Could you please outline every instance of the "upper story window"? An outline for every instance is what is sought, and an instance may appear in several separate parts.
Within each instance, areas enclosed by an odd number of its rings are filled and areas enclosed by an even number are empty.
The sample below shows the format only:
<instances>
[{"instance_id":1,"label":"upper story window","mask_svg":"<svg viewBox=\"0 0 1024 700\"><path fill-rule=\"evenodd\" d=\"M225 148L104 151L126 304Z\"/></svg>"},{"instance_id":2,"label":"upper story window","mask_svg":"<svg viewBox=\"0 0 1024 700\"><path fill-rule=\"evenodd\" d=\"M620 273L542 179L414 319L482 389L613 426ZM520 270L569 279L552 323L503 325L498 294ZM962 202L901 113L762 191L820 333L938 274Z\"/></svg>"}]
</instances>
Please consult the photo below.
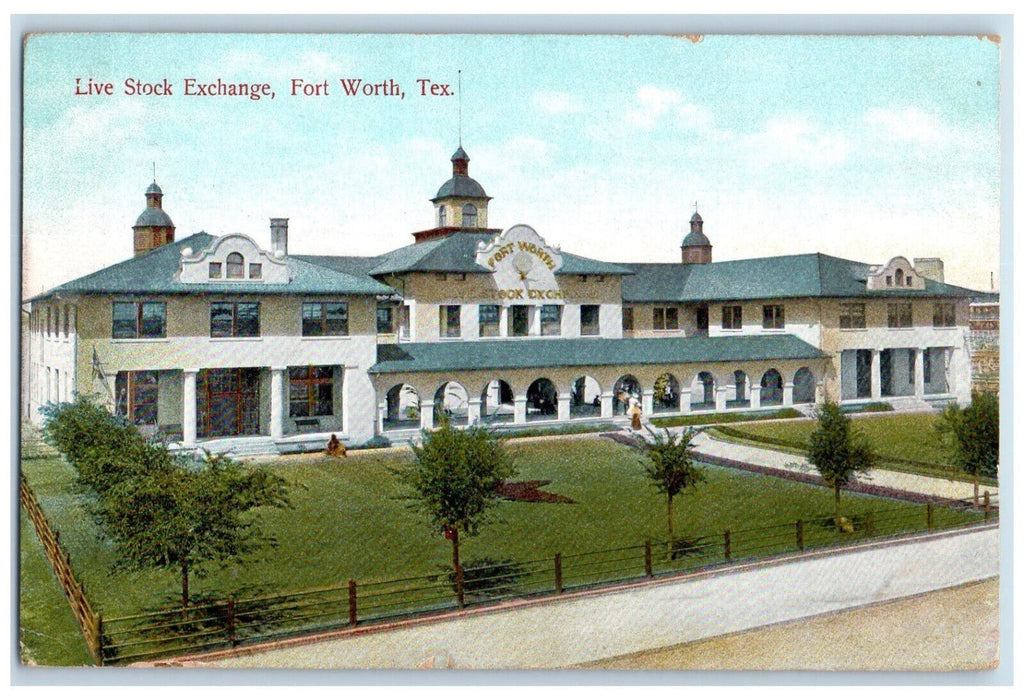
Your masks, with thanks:
<instances>
[{"instance_id":1,"label":"upper story window","mask_svg":"<svg viewBox=\"0 0 1024 700\"><path fill-rule=\"evenodd\" d=\"M524 337L529 335L530 323L530 307L526 305L514 305L510 307L511 321L510 335L517 337Z\"/></svg>"},{"instance_id":2,"label":"upper story window","mask_svg":"<svg viewBox=\"0 0 1024 700\"><path fill-rule=\"evenodd\" d=\"M709 328L709 311L707 306L700 306L695 311L695 324L698 332L707 332Z\"/></svg>"},{"instance_id":3,"label":"upper story window","mask_svg":"<svg viewBox=\"0 0 1024 700\"><path fill-rule=\"evenodd\" d=\"M441 205L438 209L438 227L444 227L447 225L446 220L446 207Z\"/></svg>"},{"instance_id":4,"label":"upper story window","mask_svg":"<svg viewBox=\"0 0 1024 700\"><path fill-rule=\"evenodd\" d=\"M70 307L66 306L64 307L63 324L63 337L68 338L70 334Z\"/></svg>"},{"instance_id":5,"label":"upper story window","mask_svg":"<svg viewBox=\"0 0 1024 700\"><path fill-rule=\"evenodd\" d=\"M908 328L913 327L912 304L909 302L902 302L898 303L888 303L888 328Z\"/></svg>"},{"instance_id":6,"label":"upper story window","mask_svg":"<svg viewBox=\"0 0 1024 700\"><path fill-rule=\"evenodd\" d=\"M348 311L346 302L302 302L302 333L303 337L328 336L348 336Z\"/></svg>"},{"instance_id":7,"label":"upper story window","mask_svg":"<svg viewBox=\"0 0 1024 700\"><path fill-rule=\"evenodd\" d=\"M260 308L258 302L212 302L210 309L210 336L214 338L247 337L258 337L260 333Z\"/></svg>"},{"instance_id":8,"label":"upper story window","mask_svg":"<svg viewBox=\"0 0 1024 700\"><path fill-rule=\"evenodd\" d=\"M541 336L557 336L561 334L561 327L562 307L558 305L542 305L540 311Z\"/></svg>"},{"instance_id":9,"label":"upper story window","mask_svg":"<svg viewBox=\"0 0 1024 700\"><path fill-rule=\"evenodd\" d=\"M472 204L467 204L463 207L462 220L462 226L465 228L475 228L477 225L477 208Z\"/></svg>"},{"instance_id":10,"label":"upper story window","mask_svg":"<svg viewBox=\"0 0 1024 700\"><path fill-rule=\"evenodd\" d=\"M222 276L222 262L210 262L209 265L209 279L220 279Z\"/></svg>"},{"instance_id":11,"label":"upper story window","mask_svg":"<svg viewBox=\"0 0 1024 700\"><path fill-rule=\"evenodd\" d=\"M461 305L442 305L440 308L440 322L441 326L440 331L441 337L446 338L456 338L461 337Z\"/></svg>"},{"instance_id":12,"label":"upper story window","mask_svg":"<svg viewBox=\"0 0 1024 700\"><path fill-rule=\"evenodd\" d=\"M249 279L262 279L262 263L250 263L249 268Z\"/></svg>"},{"instance_id":13,"label":"upper story window","mask_svg":"<svg viewBox=\"0 0 1024 700\"><path fill-rule=\"evenodd\" d=\"M164 302L147 301L143 302L114 302L112 306L112 337L116 339L149 338L163 338L166 334L166 306Z\"/></svg>"},{"instance_id":14,"label":"upper story window","mask_svg":"<svg viewBox=\"0 0 1024 700\"><path fill-rule=\"evenodd\" d=\"M495 337L499 335L500 331L500 306L492 304L484 304L479 306L478 313L479 337Z\"/></svg>"},{"instance_id":15,"label":"upper story window","mask_svg":"<svg viewBox=\"0 0 1024 700\"><path fill-rule=\"evenodd\" d=\"M399 311L399 337L404 340L407 340L411 338L411 316L410 307L407 305L403 305Z\"/></svg>"},{"instance_id":16,"label":"upper story window","mask_svg":"<svg viewBox=\"0 0 1024 700\"><path fill-rule=\"evenodd\" d=\"M378 334L389 334L394 333L394 307L390 306L378 306L376 310L376 325Z\"/></svg>"},{"instance_id":17,"label":"upper story window","mask_svg":"<svg viewBox=\"0 0 1024 700\"><path fill-rule=\"evenodd\" d=\"M226 277L229 279L243 279L245 268L244 257L238 252L228 254L226 261Z\"/></svg>"},{"instance_id":18,"label":"upper story window","mask_svg":"<svg viewBox=\"0 0 1024 700\"><path fill-rule=\"evenodd\" d=\"M728 305L722 307L722 329L742 329L742 306L738 305Z\"/></svg>"},{"instance_id":19,"label":"upper story window","mask_svg":"<svg viewBox=\"0 0 1024 700\"><path fill-rule=\"evenodd\" d=\"M865 303L839 303L839 316L840 329L862 329L866 328Z\"/></svg>"},{"instance_id":20,"label":"upper story window","mask_svg":"<svg viewBox=\"0 0 1024 700\"><path fill-rule=\"evenodd\" d=\"M763 329L783 329L785 326L784 305L763 305Z\"/></svg>"},{"instance_id":21,"label":"upper story window","mask_svg":"<svg viewBox=\"0 0 1024 700\"><path fill-rule=\"evenodd\" d=\"M653 310L653 330L679 330L679 316L677 307L655 307Z\"/></svg>"},{"instance_id":22,"label":"upper story window","mask_svg":"<svg viewBox=\"0 0 1024 700\"><path fill-rule=\"evenodd\" d=\"M956 326L955 311L955 307L954 303L946 302L939 302L935 304L933 314L933 327L938 328L945 328Z\"/></svg>"},{"instance_id":23,"label":"upper story window","mask_svg":"<svg viewBox=\"0 0 1024 700\"><path fill-rule=\"evenodd\" d=\"M622 307L622 330L625 332L630 332L634 330L634 311L633 307Z\"/></svg>"},{"instance_id":24,"label":"upper story window","mask_svg":"<svg viewBox=\"0 0 1024 700\"><path fill-rule=\"evenodd\" d=\"M48 338L51 334L52 314L52 310L48 305L46 311L46 335Z\"/></svg>"},{"instance_id":25,"label":"upper story window","mask_svg":"<svg viewBox=\"0 0 1024 700\"><path fill-rule=\"evenodd\" d=\"M600 305L580 305L580 329L581 335L589 336L592 335L599 335L600 331Z\"/></svg>"}]
</instances>

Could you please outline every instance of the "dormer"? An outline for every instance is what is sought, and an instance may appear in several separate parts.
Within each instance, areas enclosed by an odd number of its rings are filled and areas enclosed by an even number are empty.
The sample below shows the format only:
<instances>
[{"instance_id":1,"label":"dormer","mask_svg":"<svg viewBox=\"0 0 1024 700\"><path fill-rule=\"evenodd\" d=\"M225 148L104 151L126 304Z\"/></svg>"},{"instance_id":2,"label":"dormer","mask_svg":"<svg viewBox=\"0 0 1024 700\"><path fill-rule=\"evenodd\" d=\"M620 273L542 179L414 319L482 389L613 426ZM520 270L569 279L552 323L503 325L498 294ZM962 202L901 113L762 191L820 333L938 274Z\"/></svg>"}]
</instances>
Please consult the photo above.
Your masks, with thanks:
<instances>
[{"instance_id":1,"label":"dormer","mask_svg":"<svg viewBox=\"0 0 1024 700\"><path fill-rule=\"evenodd\" d=\"M275 255L260 248L253 239L243 234L237 233L216 238L206 249L196 251L186 248L182 250L178 281L185 283L216 283L285 284L290 281L284 254Z\"/></svg>"},{"instance_id":2,"label":"dormer","mask_svg":"<svg viewBox=\"0 0 1024 700\"><path fill-rule=\"evenodd\" d=\"M906 257L898 256L893 258L885 265L871 267L866 282L868 291L925 290L925 279L923 274L919 273Z\"/></svg>"}]
</instances>

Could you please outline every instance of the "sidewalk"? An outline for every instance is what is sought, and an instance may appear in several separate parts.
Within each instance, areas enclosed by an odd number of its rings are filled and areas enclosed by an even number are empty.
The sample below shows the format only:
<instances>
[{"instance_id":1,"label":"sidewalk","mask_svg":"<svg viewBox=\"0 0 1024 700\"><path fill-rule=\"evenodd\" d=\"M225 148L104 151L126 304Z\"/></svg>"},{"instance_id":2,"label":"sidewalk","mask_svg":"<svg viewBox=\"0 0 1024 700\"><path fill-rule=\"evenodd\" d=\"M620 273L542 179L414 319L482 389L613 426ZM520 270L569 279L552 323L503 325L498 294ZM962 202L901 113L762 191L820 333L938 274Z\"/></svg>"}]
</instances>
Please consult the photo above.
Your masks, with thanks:
<instances>
[{"instance_id":1,"label":"sidewalk","mask_svg":"<svg viewBox=\"0 0 1024 700\"><path fill-rule=\"evenodd\" d=\"M703 455L736 461L764 468L816 476L817 470L805 457L780 451L720 440L703 431L695 439L693 443L697 455ZM878 468L856 478L857 483L895 490L927 495L945 499L966 499L973 498L974 491L971 483L913 474ZM979 488L979 495L988 490L994 503L998 500L998 487L983 486Z\"/></svg>"}]
</instances>

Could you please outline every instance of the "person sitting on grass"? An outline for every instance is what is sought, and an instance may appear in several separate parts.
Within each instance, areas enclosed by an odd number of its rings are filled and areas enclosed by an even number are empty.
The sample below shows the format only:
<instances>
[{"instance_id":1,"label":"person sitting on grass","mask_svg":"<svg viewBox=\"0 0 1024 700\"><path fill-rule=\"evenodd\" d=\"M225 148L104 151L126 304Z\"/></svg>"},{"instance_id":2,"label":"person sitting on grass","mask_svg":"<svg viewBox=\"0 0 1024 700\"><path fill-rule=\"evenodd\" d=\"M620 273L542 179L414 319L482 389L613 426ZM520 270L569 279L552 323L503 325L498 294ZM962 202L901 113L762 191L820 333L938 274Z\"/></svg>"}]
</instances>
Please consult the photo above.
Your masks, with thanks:
<instances>
[{"instance_id":1,"label":"person sitting on grass","mask_svg":"<svg viewBox=\"0 0 1024 700\"><path fill-rule=\"evenodd\" d=\"M339 440L335 434L331 434L326 450L328 455L334 457L343 457L347 456L347 451L345 445Z\"/></svg>"}]
</instances>

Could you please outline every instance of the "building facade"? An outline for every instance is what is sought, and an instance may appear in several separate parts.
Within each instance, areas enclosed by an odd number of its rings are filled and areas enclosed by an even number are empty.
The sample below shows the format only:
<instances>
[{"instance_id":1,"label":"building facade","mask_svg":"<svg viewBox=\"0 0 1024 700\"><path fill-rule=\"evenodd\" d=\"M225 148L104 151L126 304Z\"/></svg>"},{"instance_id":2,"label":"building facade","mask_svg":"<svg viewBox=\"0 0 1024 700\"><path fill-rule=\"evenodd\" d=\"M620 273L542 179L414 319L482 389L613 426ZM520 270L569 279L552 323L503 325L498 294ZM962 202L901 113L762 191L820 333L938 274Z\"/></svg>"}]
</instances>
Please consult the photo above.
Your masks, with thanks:
<instances>
[{"instance_id":1,"label":"building facade","mask_svg":"<svg viewBox=\"0 0 1024 700\"><path fill-rule=\"evenodd\" d=\"M373 257L301 255L288 250L288 219L271 219L269 249L242 233L216 237L201 232L178 240L155 181L146 191L146 208L133 228L136 257L52 289L26 302L24 418L35 422L41 405L70 399L76 393L93 395L143 428L188 448L221 440L258 445L257 451L300 449L334 434L352 446L380 437L402 438L435 426L441 416L457 425L538 425L615 419L635 404L648 416L809 406L827 395L848 404L887 401L911 405L970 400L971 366L967 336L970 290L943 283L941 260L894 257L880 265L845 260L818 253L716 262L699 213L694 213L677 262L642 264L598 261L560 250L527 225L488 229L488 194L469 174L469 157L461 146L452 157L452 175L432 198L434 227L414 233L411 245Z\"/></svg>"}]
</instances>

